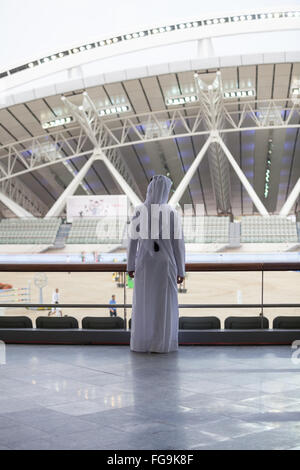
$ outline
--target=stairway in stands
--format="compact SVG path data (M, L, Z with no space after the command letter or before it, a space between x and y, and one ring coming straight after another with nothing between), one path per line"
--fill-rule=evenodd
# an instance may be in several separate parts
M59 228L55 241L53 248L63 248L67 239L69 233L71 229L72 224L62 224Z

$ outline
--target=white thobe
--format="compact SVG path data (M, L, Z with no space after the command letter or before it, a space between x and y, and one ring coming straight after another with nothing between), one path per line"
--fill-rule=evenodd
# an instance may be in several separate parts
M58 303L59 301L59 293L55 291L54 291L52 295L52 304ZM58 308L54 308L54 306L51 310L51 312L56 314L56 316L62 316L61 314L61 310Z
M182 233L179 239L174 238L174 232L172 228L171 239L158 239L159 250L151 255L147 249L148 241L141 238L135 239L129 238L127 257L127 271L135 271L135 277L133 299L130 346L131 350L141 352L169 352L178 350L178 322L179 314L178 309L177 276L185 277L185 247ZM175 218L179 219L179 214L168 205L164 204L165 210L173 213Z

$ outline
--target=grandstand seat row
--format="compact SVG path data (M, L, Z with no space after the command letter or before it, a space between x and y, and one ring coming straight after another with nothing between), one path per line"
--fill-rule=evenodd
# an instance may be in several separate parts
M61 221L59 218L47 219L23 219L2 219L0 222L0 244L54 244Z
M44 219L13 219L0 219L0 244L54 244L62 221L60 218ZM298 242L298 236L296 223L281 216L273 215L267 218L259 216L245 216L241 217L240 231L241 243L294 243ZM128 220L125 216L117 220L111 217L90 219L84 218L74 219L65 242L69 244L120 244L125 236L125 228ZM230 218L215 216L187 216L183 216L183 230L186 243L229 243L229 236Z
M250 329L269 329L269 320L265 317L256 316L254 317L232 317L225 318L225 329L245 330ZM206 317L179 317L179 329L184 330L202 330L221 329L221 324L220 319L214 316ZM71 316L57 317L40 316L36 320L36 328L41 329L78 329L79 327L77 319ZM95 329L99 330L108 329L124 329L124 320L120 317L86 317L82 319L82 329ZM33 328L32 320L28 317L24 316L4 316L0 318L0 329L20 329ZM273 329L300 329L300 316L278 316L273 321ZM129 321L129 329L131 326L131 318Z

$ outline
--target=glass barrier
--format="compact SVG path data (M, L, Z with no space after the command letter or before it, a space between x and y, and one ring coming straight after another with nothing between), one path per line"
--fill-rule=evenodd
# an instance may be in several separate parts
M117 315L123 319L125 328L129 327L131 312L134 282L125 271L126 265L122 263L114 265L96 263L77 264L12 265L0 265L0 316L26 316L32 319L33 327L38 316L71 316L77 318L80 329L83 317L107 317ZM224 319L230 316L266 316L269 320L269 327L272 328L272 321L276 316L289 315L300 315L300 292L299 288L300 272L300 263L230 264L215 264L191 263L186 266L187 275L184 284L178 286L179 316L215 316L220 319L222 328L224 328Z
M72 316L76 318L81 328L82 318L90 316L119 316L125 320L130 318L131 309L124 309L125 299L131 304L132 300L133 283L128 282L127 275L123 272L17 272L1 272L2 289L0 283L0 316L28 316L34 324L37 317L42 316ZM57 301L58 305L50 307ZM37 306L26 306L33 303ZM126 296L124 286L124 279L126 287ZM116 307L119 303L123 307ZM3 306L10 303L10 306Z
M186 292L179 292L178 299L181 305L188 304L195 305L204 304L206 307L198 308L180 308L180 316L215 316L220 319L222 329L224 326L224 319L230 316L255 316L260 314L261 307L247 308L243 308L243 304L261 304L261 272L188 272L185 284ZM229 305L236 304L235 307L223 307L211 308L210 304Z
M272 272L264 272L264 304L268 305L269 304L300 304L300 270L288 270L290 271ZM300 315L300 308L291 306L289 307L264 307L264 315L272 321L278 316L295 316Z

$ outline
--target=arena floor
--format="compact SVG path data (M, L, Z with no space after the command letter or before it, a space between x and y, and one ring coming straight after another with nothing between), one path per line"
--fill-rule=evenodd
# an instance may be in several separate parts
M200 273L192 272L187 275L186 283L187 293L179 295L179 304L241 303L241 307L232 309L218 309L206 308L180 309L180 316L198 316L217 315L223 322L226 317L237 315L259 315L260 308L248 309L242 307L242 303L259 303L261 299L261 272L204 272ZM108 303L112 294L116 294L116 302L123 303L124 295L124 288L118 288L112 277L112 273L55 273L47 272L48 284L43 290L43 296L44 302L51 302L52 293L55 288L59 287L61 303L100 303ZM300 272L265 272L264 277L264 303L300 303ZM34 284L35 273L12 273L8 272L2 274L0 282L10 283L15 287L27 287L29 280L31 287L31 302L39 303L39 290ZM98 316L109 315L108 309L80 308L62 308L63 315L71 315L78 319L81 327L81 319L86 316ZM265 314L270 320L279 315L300 315L300 308L276 308L263 310ZM7 315L26 315L33 319L45 314L49 311L34 311L23 308L10 308L1 313ZM126 292L127 303L131 303L133 290L127 287ZM118 315L123 317L123 309L118 309ZM131 317L131 309L127 310L127 319Z
M132 353L127 346L77 346L7 345L6 350L6 364L0 365L0 449L233 449L300 449L300 385L299 364L293 364L291 347L285 346L274 346L180 347L178 352L165 355Z

